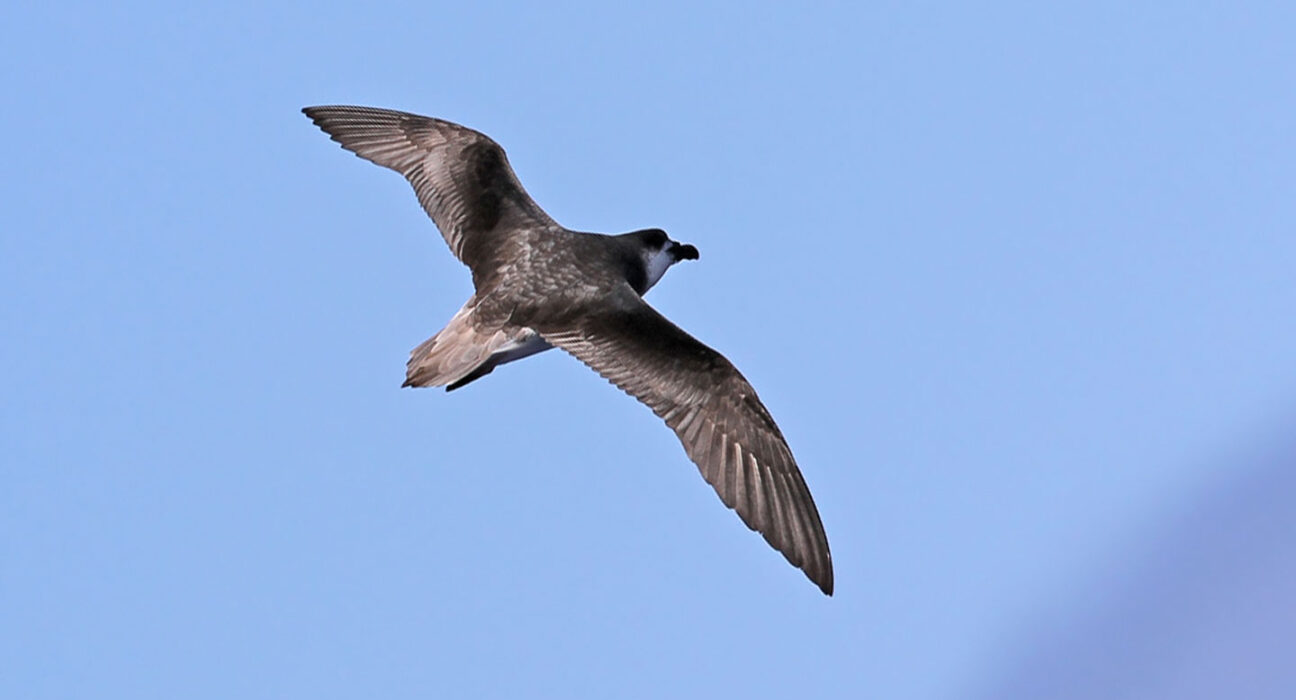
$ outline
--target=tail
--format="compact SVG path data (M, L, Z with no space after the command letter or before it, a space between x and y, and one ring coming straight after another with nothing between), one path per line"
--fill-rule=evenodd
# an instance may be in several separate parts
M424 387L450 385L464 379L489 362L493 353L510 341L512 334L504 329L478 328L474 321L475 298L470 298L441 331L414 349L407 364L407 376L403 386L410 387ZM488 368L477 376L490 372Z

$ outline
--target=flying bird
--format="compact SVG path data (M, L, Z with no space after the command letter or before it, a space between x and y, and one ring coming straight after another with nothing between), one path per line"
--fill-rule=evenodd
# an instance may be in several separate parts
M614 235L570 231L556 222L526 193L509 164L503 149L485 134L451 122L393 110L353 106L316 106L303 109L304 114L341 146L360 157L403 174L456 257L471 270L475 292L440 332L411 351L404 386L459 388L492 372L497 367L558 346L648 407L675 432L688 455L725 504L829 596L833 590L832 562L825 532L810 493L784 437L751 385L724 356L692 337L641 299L675 263L700 257L696 248L673 240L659 228Z

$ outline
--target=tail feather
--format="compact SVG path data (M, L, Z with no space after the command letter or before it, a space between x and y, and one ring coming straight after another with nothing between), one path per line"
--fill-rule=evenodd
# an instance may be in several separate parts
M407 364L407 375L403 386L412 387L440 386L453 384L468 376L488 361L496 350L509 343L516 333L503 329L478 328L473 319L474 300L470 299L441 331L414 349Z

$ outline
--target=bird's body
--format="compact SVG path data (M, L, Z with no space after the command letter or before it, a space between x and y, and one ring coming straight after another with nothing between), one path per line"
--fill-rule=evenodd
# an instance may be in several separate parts
M474 275L477 291L443 331L413 350L407 369L406 386L443 386L453 390L488 373L498 366L553 348L534 328L542 319L599 306L609 293L626 284L641 296L678 260L698 257L695 248L670 242L665 233L654 229L615 236L555 229L509 239L482 274ZM475 349L491 350L486 358L478 358ZM644 248L644 238L651 239L652 247Z
M726 504L829 595L833 586L831 556L817 511L783 436L747 381L723 356L691 337L645 303L641 298L675 262L699 257L694 246L677 243L657 228L616 235L575 232L558 225L527 195L508 164L503 150L485 135L450 122L391 110L343 106L305 108L305 114L349 151L405 175L456 256L470 268L476 292L442 330L411 352L405 385L459 388L490 373L496 367L558 346L648 406L675 431L689 455Z

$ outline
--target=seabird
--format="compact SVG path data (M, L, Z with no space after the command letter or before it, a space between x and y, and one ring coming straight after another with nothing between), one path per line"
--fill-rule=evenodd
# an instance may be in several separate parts
M475 292L442 330L411 352L404 386L457 389L492 372L497 367L558 346L646 405L675 432L688 455L725 504L829 596L834 591L830 548L815 505L783 435L749 383L724 356L693 338L641 299L677 261L698 259L697 248L671 240L663 230L651 228L618 235L576 232L559 225L528 196L509 164L503 149L485 134L451 122L393 110L353 106L315 106L302 111L345 150L404 175L457 258L471 270Z

